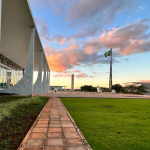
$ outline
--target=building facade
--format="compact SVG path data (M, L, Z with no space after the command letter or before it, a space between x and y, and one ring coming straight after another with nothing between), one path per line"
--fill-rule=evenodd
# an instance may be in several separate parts
M27 96L31 96L35 93L40 95L49 91L50 75L50 69L46 57L35 23L33 17L28 0L12 0L14 1L6 0L0 0L0 93L10 93L19 94ZM38 71L38 76L33 86L33 71ZM42 76L42 72L45 74Z
M18 83L18 82L23 76L24 72L24 68L21 67L10 60L4 56L0 54L0 90L9 88L13 86Z

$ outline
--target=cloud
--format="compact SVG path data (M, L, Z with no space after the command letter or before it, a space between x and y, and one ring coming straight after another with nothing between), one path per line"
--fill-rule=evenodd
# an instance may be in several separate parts
M122 12L126 10L130 10L135 5L138 0L117 0L119 1L113 0L70 0L62 0L64 1L56 0L44 0L43 4L43 0L30 0L31 6L35 6L35 5L43 8L43 10L47 9L53 11L53 14L61 16L68 25L68 27L72 28L76 27L80 30L75 34L70 35L70 38L83 38L89 36L93 36L100 32L101 32L101 30L104 26L109 24L113 21L117 14ZM139 8L143 10L143 7Z
M112 0L84 0L80 1L74 1L74 2L71 6L67 11L67 15L66 20L71 21L82 21L84 18L84 21L94 17L98 15L100 19L100 16L102 20L101 21L102 23L104 18L108 21L113 19L117 12L122 10L132 8L130 7L134 6L135 2L137 2L137 0L131 0L133 1L127 0L118 0L120 1ZM105 17L108 16L109 18Z
M141 6L137 8L136 11L136 12L140 12L148 7L145 6Z
M139 80L138 82L146 83L150 83L150 80Z
M85 53L83 49L78 45L72 44L74 45L70 45L68 48L64 48L59 51L49 46L45 46L44 48L47 58L50 68L51 66L51 71L58 72L60 72L68 70L74 67L75 66L83 66L83 65L87 67L90 66L92 66L96 64L109 64L111 59L105 58L103 54L94 53L90 54ZM115 57L115 53L113 59L113 63L117 63L116 57L118 55L118 53Z
M66 37L59 35L53 35L52 38L49 39L50 42L60 43L62 46L66 41Z
M149 34L145 34L145 33L149 28L149 23L148 25L149 20L147 19L143 19L145 20L139 20L133 23L125 25L125 26L118 28L113 28L108 31L103 31L103 33L97 38L92 38L88 41L87 41L83 44L82 48L84 51L84 53L91 55L91 54L101 52L105 50L106 48L111 49L109 48L117 49L117 51L113 51L113 56L116 56L120 54L123 56L125 55L129 55L137 53L145 52L149 51L150 47L150 45Z
M90 75L90 78L95 78L95 76Z
M69 74L57 74L52 77L71 77L71 75Z
M67 73L65 74L58 74L52 76L54 77L71 77L71 74ZM75 76L75 77L80 78L84 78L89 76L87 75L84 73L80 73ZM94 78L94 76L90 76L90 77Z
M91 54L99 52L103 47L102 48L102 44L97 40L99 39L91 39L90 41L86 41L82 47L85 53L87 54Z
M92 72L95 74L99 74L100 73Z
M119 63L118 57L119 58L122 56L135 54L137 53L141 53L150 51L150 43L149 36L148 32L146 35L146 33L149 28L148 21L150 21L146 19L144 20L139 20L133 23L122 26L124 27L110 29L109 31L105 31L98 37L91 38L90 40L85 42L85 43L80 44L76 43L75 44L71 44L67 47L60 50L55 49L50 46L46 46L46 44L44 48L47 56L48 61L52 71L59 72L65 71L71 69L75 66L85 66L87 67L92 66L96 64L108 64L110 63L110 59L104 57L104 53L110 49L111 48L113 48L113 63ZM128 61L128 59L125 60Z
M47 21L44 20L38 17L35 17L34 19L37 25L40 36L40 37L46 41L49 41L49 29Z
M84 78L89 76L84 73L79 73L79 74L75 76L78 78Z
M78 65L79 65L79 62L82 58L83 60L84 54L82 50L80 50L79 45L72 45L67 48L64 48L60 51L56 50L49 46L45 46L44 48L47 56L47 60L48 60L50 67L51 65L51 70L57 72L61 72L65 70L73 68L73 66Z
M73 70L70 72L80 73L82 71L78 70Z
M49 31L50 33L49 29L48 22L45 20L41 18L37 17L34 18L37 25L40 36L44 41L48 43L48 42L51 43L51 42L58 43L62 45L65 44L66 40L67 40L66 37L62 36L63 35L58 35L54 34L50 36ZM71 37L68 41L68 43L73 43L75 40L72 38Z
M89 36L93 36L97 34L102 31L101 29L106 25L111 24L114 19L119 12L123 12L123 11L131 9L135 4L138 1L136 0L131 0L133 1L127 0L117 0L119 1L113 0L83 0L81 1L76 1L68 11L65 20L68 22L70 22L70 26L77 26L77 23L79 27L80 25L80 29L79 29L77 34L70 35L75 38L83 38Z
M127 55L129 55L137 53L148 52L150 49L150 40L148 40L149 36L144 33L149 29L148 21L150 20L145 19L144 20L140 20L133 23L132 23L120 28L114 28L110 31L106 33L105 31L99 38L100 41L105 48L111 48L109 47L116 48L119 53L124 56Z

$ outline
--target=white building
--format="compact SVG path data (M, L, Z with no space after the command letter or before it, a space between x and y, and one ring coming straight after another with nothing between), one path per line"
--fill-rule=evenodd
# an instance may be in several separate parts
M34 92L40 95L43 93L47 93L49 90L50 74L50 70L44 51L33 17L29 4L28 0L0 0L0 93L12 93L19 94L27 96L32 96ZM38 71L38 76L36 81L33 86L33 71ZM42 71L44 71L44 75L42 79Z

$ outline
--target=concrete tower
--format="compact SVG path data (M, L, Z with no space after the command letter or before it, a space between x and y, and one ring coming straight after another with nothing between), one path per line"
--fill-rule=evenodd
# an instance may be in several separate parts
M72 74L71 79L71 91L74 91L74 74Z

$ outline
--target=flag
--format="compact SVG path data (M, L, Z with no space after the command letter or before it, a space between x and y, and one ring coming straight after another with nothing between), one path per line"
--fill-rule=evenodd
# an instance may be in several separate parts
M111 56L111 50L107 52L103 55L106 56L104 57Z

